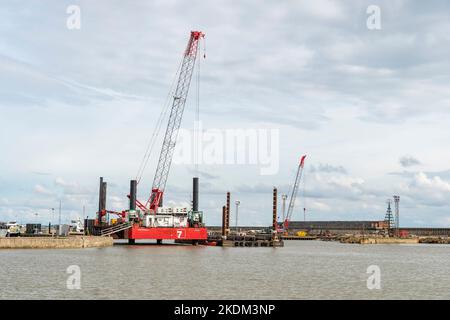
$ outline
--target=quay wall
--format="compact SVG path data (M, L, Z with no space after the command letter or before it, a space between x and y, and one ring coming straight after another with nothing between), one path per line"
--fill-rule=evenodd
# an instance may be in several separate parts
M0 249L21 249L19 248L28 249L42 248L55 249L81 248L100 247L104 247L113 246L113 237L81 236L75 236L71 237L54 238L42 237L22 237L0 238Z

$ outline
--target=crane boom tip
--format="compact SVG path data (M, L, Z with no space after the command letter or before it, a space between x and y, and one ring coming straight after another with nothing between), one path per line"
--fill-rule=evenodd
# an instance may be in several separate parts
M300 160L300 166L303 167L304 165L304 163L306 156L307 155L303 155Z

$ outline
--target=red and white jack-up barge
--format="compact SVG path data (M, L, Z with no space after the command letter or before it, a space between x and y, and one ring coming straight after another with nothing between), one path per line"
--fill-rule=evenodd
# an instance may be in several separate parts
M144 169L149 157L147 153L152 148L148 148L136 180L131 180L129 197L130 203L129 209L122 212L115 212L106 210L106 182L100 181L100 196L98 218L98 224L102 226L99 232L103 235L114 234L120 238L128 239L131 244L136 240L145 239L153 239L158 241L167 240L191 241L194 243L207 240L207 231L203 223L203 212L198 210L198 178L194 178L192 208L177 208L163 207L162 202L165 188L169 173L179 129L199 49L199 42L205 35L199 31L192 31L189 38L188 44L184 52L177 82L170 106L170 114L154 179L150 196L145 204L136 199L136 190ZM109 219L110 215L116 215L117 218Z

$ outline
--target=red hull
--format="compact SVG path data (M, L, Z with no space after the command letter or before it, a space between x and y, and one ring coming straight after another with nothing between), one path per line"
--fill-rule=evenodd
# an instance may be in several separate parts
M179 240L207 240L207 228L146 228L137 226L133 226L132 228L128 230L128 235L126 235L126 238L131 239L146 239Z

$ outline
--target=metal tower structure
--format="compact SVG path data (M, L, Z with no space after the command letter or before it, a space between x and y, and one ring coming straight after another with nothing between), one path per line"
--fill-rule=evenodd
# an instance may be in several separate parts
M395 216L395 232L397 237L401 236L400 235L399 230L399 208L400 196L396 195L394 195L393 198L394 198Z
M385 221L387 230L389 235L392 235L392 229L394 226L394 218L392 212L391 206L392 200L388 198L387 203L388 205L385 217Z
M302 176L306 155L303 155L300 160L296 176L291 195L285 220L284 221L284 228L285 232L287 232L293 211L298 191L300 181Z
M151 194L145 206L139 202L136 203L141 209L155 213L157 209L162 203L162 199L169 173L175 148L177 138L182 118L187 97L192 77L199 46L200 39L204 37L204 33L197 31L192 31L186 48L184 53L178 80L172 101L169 119L165 134L159 159L152 186Z
M285 221L286 209L286 201L288 197L286 194L282 194L282 219L283 223Z

